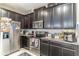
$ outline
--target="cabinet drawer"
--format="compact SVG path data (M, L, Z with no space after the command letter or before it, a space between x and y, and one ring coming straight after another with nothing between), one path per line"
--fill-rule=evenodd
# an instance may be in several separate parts
M49 43L52 45L54 45L64 48L75 50L77 50L77 45L65 43L52 41Z
M57 46L62 47L62 44L54 41L50 41L50 45L54 45Z
M42 39L41 38L40 43L48 43L49 45L49 40L45 40L44 38L44 40Z
M62 47L70 49L77 50L77 45L69 44L64 43L63 42Z
M65 56L74 56L76 52L76 50L73 50L63 49L63 51L62 55Z

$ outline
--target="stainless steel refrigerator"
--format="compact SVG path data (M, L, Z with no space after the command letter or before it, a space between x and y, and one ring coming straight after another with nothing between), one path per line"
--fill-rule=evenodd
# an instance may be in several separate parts
M3 18L0 18L0 55L7 55L20 49L20 22L13 21L10 19L5 17L1 17Z
M13 52L14 52L20 49L20 22L12 21L11 24L11 28L10 35L11 33L10 38L10 51Z

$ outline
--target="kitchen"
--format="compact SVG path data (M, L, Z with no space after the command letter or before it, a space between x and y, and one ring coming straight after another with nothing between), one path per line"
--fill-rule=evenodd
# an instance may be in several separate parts
M17 56L33 56L31 55L38 56L79 56L79 36L78 32L79 33L78 29L79 29L78 17L78 13L79 7L78 9L79 5L78 7L79 4L75 3L0 3L0 50L1 48L0 53L1 51L0 55L9 56L16 55L16 53L20 52L20 51L22 52L17 55Z

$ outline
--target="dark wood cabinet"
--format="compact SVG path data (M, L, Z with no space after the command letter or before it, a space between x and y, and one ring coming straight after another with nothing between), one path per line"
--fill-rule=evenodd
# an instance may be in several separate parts
M43 24L45 29L75 29L76 27L76 4L74 3L61 3L63 4L60 3L56 5L54 4L49 4L49 7L46 8L45 6L35 9L34 8L34 13L32 13L25 15L24 16L14 12L4 9L0 8L0 17L8 17L12 19L14 21L20 21L21 23L21 28L24 29L28 29L26 28L31 29L32 29L33 21L38 21L43 20L44 21Z
M2 9L0 7L0 17L2 17Z
M30 27L30 15L26 15L25 18L25 25L24 23L25 29L29 29Z
M62 56L62 48L57 46L51 45L50 46L50 56Z
M35 10L34 13L34 21L37 21L38 19L38 10Z
M23 48L29 47L29 38L28 38L25 36L21 36L20 39L20 47Z
M2 9L2 17L8 17L9 15L7 10Z
M76 23L76 16L75 18L76 14L75 9L77 8L73 7L76 5L74 4L70 3L72 4L65 4L59 5L53 8L52 11L52 17L53 15L52 19L51 23L52 21L51 25L52 23L51 27L54 28L60 28L63 29L61 28L68 29L73 29L77 26L75 25Z
M49 51L49 41L47 40L40 40L40 55L43 56L48 56L50 52Z
M32 27L34 19L34 13L29 13L31 14L25 15L25 26L24 24L25 28L26 29L32 29Z
M42 39L40 41L40 55L43 56L77 56L78 54L78 46L76 45L66 43L55 41L48 40Z
M44 20L44 13L45 5L44 7L40 7L40 8L34 10L34 21Z
M59 4L55 6L53 6L49 8L49 7L45 9L44 14L44 28L48 28L51 29L49 28L56 29L75 29L76 25L76 7L75 9L76 5L75 3L71 3L67 4L66 3L64 4Z
M25 27L25 20L24 16L20 16L21 20L20 18L21 25L21 29L24 29Z
M16 14L13 12L9 12L9 18L11 18L14 22L16 18Z
M16 14L16 18L15 21L20 21L22 19L21 16L22 15Z
M40 55L43 56L48 56L49 54L49 44L43 43L41 43L40 48Z
M73 16L77 15L74 13L76 8L75 9L73 5L76 5L74 4L64 4L63 6L62 4L62 9L63 13L62 11L63 19L63 28L75 28L76 27L75 25L76 23L75 24L76 18Z
M44 12L44 6L42 9L41 7L38 11L38 20L43 20Z
M51 8L46 8L44 11L44 28L48 28L46 29L51 28Z
M59 29L57 28L62 28L62 16L61 18L62 12L61 5L60 5L58 6L57 6L53 8L52 9L52 18L51 23L51 27L54 28Z
M34 15L34 13L31 13L30 16L30 29L34 28L33 27Z
M63 51L62 55L65 56L74 56L75 55L75 51L73 50L66 49L62 49L62 53Z

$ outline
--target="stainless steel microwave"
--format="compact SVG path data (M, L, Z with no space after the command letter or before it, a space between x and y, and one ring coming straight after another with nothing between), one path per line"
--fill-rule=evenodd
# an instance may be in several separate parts
M43 20L39 20L41 21L34 21L33 24L33 28L38 28L36 29L41 28L39 29L43 28Z

